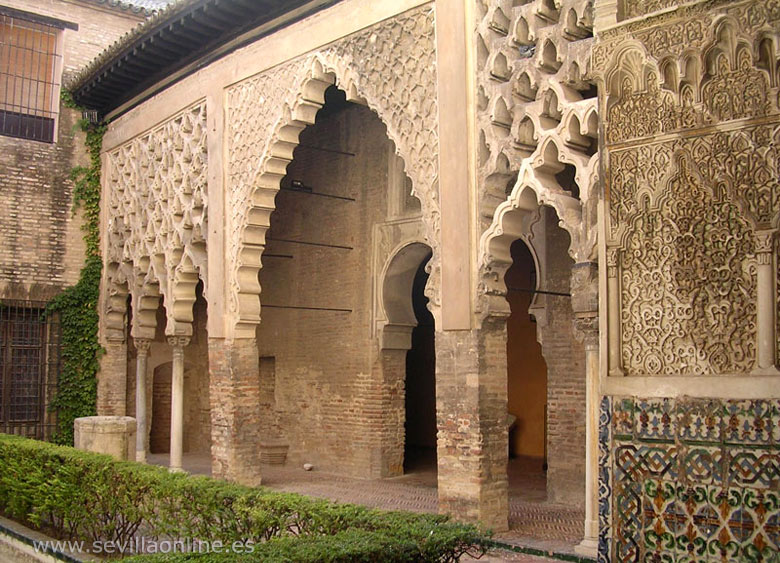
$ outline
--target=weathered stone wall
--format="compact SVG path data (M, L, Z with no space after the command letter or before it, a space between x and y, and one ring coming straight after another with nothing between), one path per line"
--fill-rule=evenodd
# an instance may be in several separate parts
M778 463L777 430L777 230L780 225L780 108L778 104L778 29L780 2L700 2L649 15L672 3L622 1L617 18L650 14L600 33L592 62L603 87L600 106L605 125L601 151L607 169L605 234L609 377L601 384L608 396L602 400L600 470L600 559L606 561L649 560L671 552L698 560L713 559L735 561L770 559L778 554L776 480Z
M272 417L263 419L261 440L277 438L264 434L277 426L290 445L289 458L294 463L310 462L322 468L367 477L380 456L375 452L382 424L381 383L371 369L376 357L376 345L372 337L371 233L374 225L384 219L387 207L389 143L383 123L368 108L352 105L334 113L327 102L316 123L304 131L282 187L298 181L315 192L352 198L356 201L327 198L283 189L277 195L260 276L263 310L257 337L261 358L261 382L266 383L264 369L273 357L275 375L274 408L263 410ZM280 239L336 245L347 248L322 247L286 242ZM288 306L345 309L350 311L281 309ZM312 150L306 147L321 147L350 154Z
M0 168L0 215L4 218L0 227L0 297L47 301L78 279L84 253L80 216L72 213L72 183L68 175L73 166L87 164L83 133L77 131L77 121L81 114L60 104L55 143L46 143L0 136L0 153L4 154ZM79 24L78 31L67 29L63 31L63 81L99 53L108 45L139 23L140 17L119 10L85 6L81 3L56 0L37 2L10 0L3 2L6 6Z

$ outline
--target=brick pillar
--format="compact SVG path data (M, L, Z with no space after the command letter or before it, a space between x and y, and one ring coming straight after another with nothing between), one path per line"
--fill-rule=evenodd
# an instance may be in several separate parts
M212 476L252 486L260 485L261 480L259 460L260 426L260 390L259 355L256 339L242 339L228 340L220 338L209 338L210 402L212 444L211 448L212 466Z
M403 474L405 436L405 393L406 355L407 349L387 349L380 350L381 358L381 403L376 414L381 424L381 428L379 434L380 442L378 446L379 456L378 467L374 468L374 464L372 459L372 477L378 478L399 476Z
M105 345L106 353L100 358L100 370L98 376L97 395L97 415L102 416L124 416L126 411L127 365L127 346L125 340L108 340Z
M436 384L438 440L438 486L440 511L463 520L480 522L496 531L508 530L507 431L507 395L505 318L486 319L481 330L457 331L441 331L436 333Z

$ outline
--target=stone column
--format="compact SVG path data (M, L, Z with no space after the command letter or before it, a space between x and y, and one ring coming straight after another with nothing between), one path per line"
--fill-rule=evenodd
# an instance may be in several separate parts
M608 324L608 339L607 343L608 351L608 366L610 376L623 376L621 352L620 325L620 290L618 272L618 250L614 248L607 249L607 260Z
M766 230L756 232L757 305L757 338L756 367L752 373L758 375L775 375L779 373L776 363L776 349L777 345L776 332L776 283L775 279L776 271L774 264L774 248L775 230Z
M584 539L575 549L577 553L595 557L598 549L599 522L598 515L598 430L600 394L599 385L599 352L598 317L594 315L575 318L575 326L578 333L582 336L585 350L586 403L585 470L585 508Z
M575 335L583 341L585 352L586 406L585 451L585 507L584 538L575 549L577 553L595 558L598 550L598 435L600 391L599 384L599 340L598 317L598 274L597 263L577 263L572 270L572 307L574 312Z
M170 470L175 472L182 471L183 437L183 397L184 347L188 345L191 337L183 336L168 337L168 342L173 349L172 376L171 415Z
M146 394L147 382L147 363L148 355L151 343L151 339L139 338L134 338L134 344L137 351L136 366L136 419L137 423L136 440L136 462L146 463L146 445L148 433L147 426L147 398Z

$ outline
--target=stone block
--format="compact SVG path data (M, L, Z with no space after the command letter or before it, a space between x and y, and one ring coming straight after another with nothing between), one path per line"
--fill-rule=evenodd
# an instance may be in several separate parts
M93 416L77 418L74 422L74 446L80 450L110 455L119 460L135 461L136 435L136 421L133 417L119 416Z

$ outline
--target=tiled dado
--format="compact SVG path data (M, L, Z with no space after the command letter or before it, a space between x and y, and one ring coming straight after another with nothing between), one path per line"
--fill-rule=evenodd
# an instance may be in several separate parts
M599 562L688 562L733 561L780 562L780 400L732 400L680 398L603 397L601 404L600 429L600 533Z

